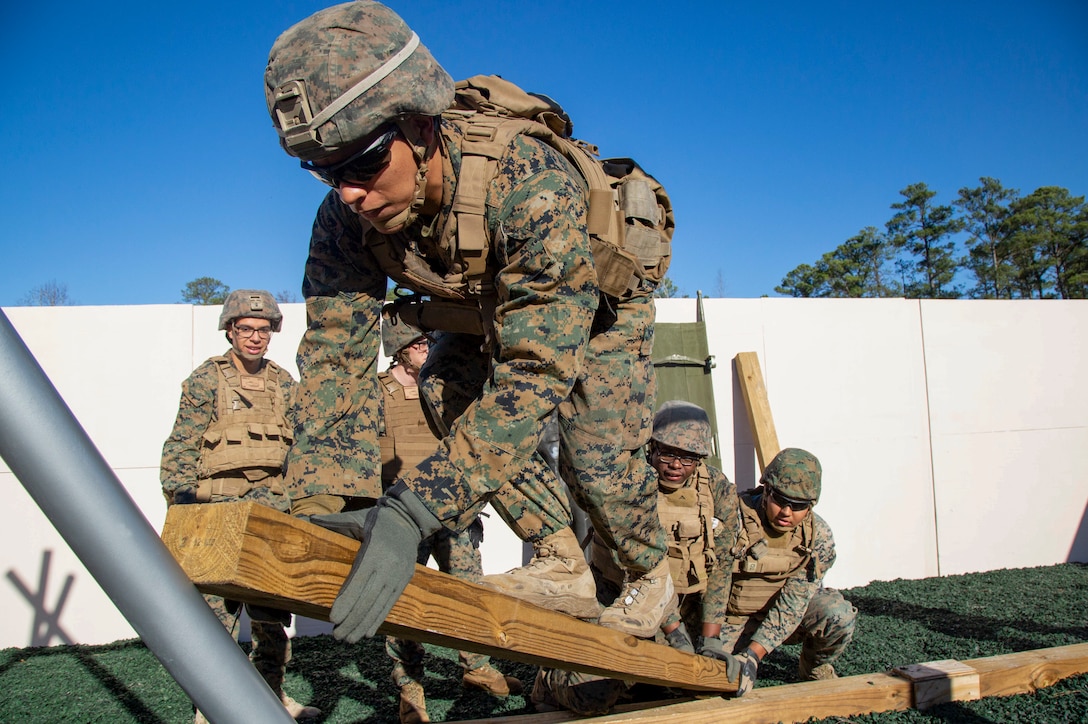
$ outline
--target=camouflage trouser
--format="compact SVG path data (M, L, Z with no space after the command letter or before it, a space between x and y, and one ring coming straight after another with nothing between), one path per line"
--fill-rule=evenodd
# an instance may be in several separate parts
M290 623L290 614L287 612L246 605L250 616L251 650L249 657L257 671L277 695L281 695L286 666L291 657L291 644L284 627ZM242 603L206 593L204 598L219 620L237 642L239 633L238 626ZM211 503L232 502L243 500L256 502L284 512L289 511L290 503L286 496L273 493L266 487L255 488L240 497L216 495L212 497Z
M459 534L444 530L420 544L417 559L418 564L425 565L429 557L433 556L441 571L470 582L478 582L482 574L481 557L478 549L483 537L483 523L478 517L469 528ZM386 652L395 662L392 675L395 684L400 687L412 680L421 681L424 675L424 661L425 649L419 642L388 636L386 640ZM459 655L460 666L467 672L489 663L489 656L462 651Z
M801 659L810 671L817 666L836 661L852 639L856 622L857 611L836 589L820 588L810 602L799 626L794 632L779 632L778 638L782 638L786 644L801 644ZM727 616L720 635L724 648L737 653L746 648L763 618L759 615L747 617Z
M637 572L649 571L662 560L666 548L656 506L657 474L645 459L644 446L648 439L656 386L651 362L654 312L653 299L648 297L616 305L614 300L603 297L593 322L592 333L581 371L568 398L559 404L560 468L564 479L607 545L617 549L622 566ZM421 372L419 385L433 428L444 437L458 417L478 398L491 370L490 351L481 349L482 337L447 333L438 340ZM515 477L497 489L489 489L482 480L478 491L523 540L538 540L571 525L572 518L564 487L539 451L535 451ZM445 512L432 510L441 520L448 517ZM541 420L540 433L548 419Z

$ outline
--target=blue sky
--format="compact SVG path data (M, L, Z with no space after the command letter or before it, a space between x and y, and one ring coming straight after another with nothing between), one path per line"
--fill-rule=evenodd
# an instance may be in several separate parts
M1045 184L1067 187L1074 195L1088 194L1088 4L1081 0L861 2L696 3L623 1L526 3L390 2L455 78L492 72L561 101L575 121L575 134L598 144L605 156L634 156L669 189L678 217L671 277L683 293L735 297L770 295L786 273L801 263L811 263L869 224L882 228L902 187L924 181L948 204L959 189L989 175L1026 194ZM273 1L198 2L183 3L5 3L0 12L0 63L5 69L0 155L7 172L0 183L0 306L14 305L33 288L54 280L79 304L178 303L185 283L200 276L216 277L232 288L259 287L298 294L310 226L324 189L279 149L264 104L261 74L276 35L326 3Z

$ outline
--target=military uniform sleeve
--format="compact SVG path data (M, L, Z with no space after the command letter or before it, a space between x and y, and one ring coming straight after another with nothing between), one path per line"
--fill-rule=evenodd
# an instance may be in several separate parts
M822 585L824 575L835 561L834 543L830 528L823 519L813 511L813 554L807 566L788 579L774 601L767 615L753 636L753 640L763 645L769 653L777 648L798 628L810 602Z
M201 440L204 433L214 420L216 413L215 398L219 381L213 363L208 361L196 369L183 383L177 416L171 432L164 444L160 466L160 482L168 500L172 499L174 493L181 488L196 486L197 482Z
M379 319L388 281L363 241L363 228L357 216L341 203L335 192L330 192L320 207L314 224L303 284L307 310L307 328L298 348L297 361L301 378L292 412L295 428L295 441L288 454L285 482L292 499L326 493L351 496L370 488L381 472L376 433L380 409L380 392L377 387L376 365L380 341Z
M732 482L721 471L707 465L711 478L711 490L713 498L714 514L717 524L714 528L714 544L715 564L708 577L708 585L703 597L703 622L723 623L727 614L729 594L731 585L733 559L730 552L735 545L739 534L740 518L736 489Z
M449 528L462 529L476 518L486 498L523 468L536 449L543 425L557 406L569 395L581 367L599 294L586 229L586 189L571 166L553 150L536 141L519 138L502 162L488 199L498 298L494 316L496 341L491 375L478 399L468 406L436 453L421 463L414 478L405 480Z

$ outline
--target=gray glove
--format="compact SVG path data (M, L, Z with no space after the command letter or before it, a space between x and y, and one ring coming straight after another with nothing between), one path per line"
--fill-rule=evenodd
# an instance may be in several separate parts
M740 675L738 689L735 696L740 697L752 690L757 679L757 675L759 663L759 658L749 647L736 657L740 664Z
M721 640L717 637L710 637L704 636L698 653L703 656L720 660L726 664L727 678L731 681L737 679L741 671L739 659L729 652L725 651Z
M681 622L679 627L664 635L670 647L689 654L694 654L695 650L691 639L683 622Z
M396 483L371 509L327 515L311 516L310 520L317 525L361 541L361 545L348 575L332 606L329 619L334 625L333 634L336 639L352 643L374 635L411 579L414 572L418 547L423 538L429 537L441 528L441 524L416 495L402 483Z

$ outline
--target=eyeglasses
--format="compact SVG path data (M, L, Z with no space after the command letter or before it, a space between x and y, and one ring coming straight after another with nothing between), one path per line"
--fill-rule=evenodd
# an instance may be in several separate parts
M251 338L255 332L260 339L269 339L273 329L269 326L258 328L254 328L247 325L234 325L234 331L243 338Z
M795 499L784 495L772 487L766 485L766 489L770 497L778 507L784 508L789 507L795 512L807 510L812 505L812 501Z
M300 166L311 173L315 178L332 187L338 189L343 183L364 184L380 172L389 162L391 145L400 132L396 126L392 126L370 143L367 147L345 160L330 166L316 166L311 162L302 161Z
M692 456L682 455L671 453L666 453L658 451L657 454L659 460L667 465L679 461L682 466L686 467L690 467L696 464L700 458Z

